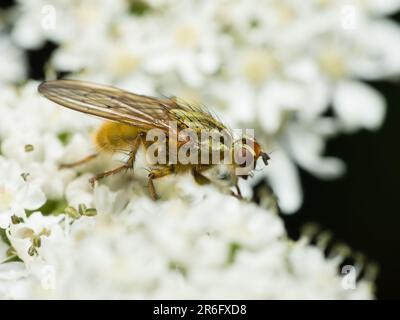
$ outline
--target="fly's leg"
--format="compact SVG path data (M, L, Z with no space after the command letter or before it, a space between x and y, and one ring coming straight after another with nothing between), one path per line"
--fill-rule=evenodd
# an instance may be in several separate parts
M199 185L203 185L208 184L213 182L207 177L205 176L200 172L203 170L196 169L192 169L192 174L195 180ZM237 182L235 183L236 193L232 192L231 193L233 196L239 199L243 199L243 197L241 191Z
M211 180L207 177L203 175L200 171L196 169L192 169L191 173L192 173L193 176L195 181L200 185L210 184L211 182Z
M232 191L231 190L231 195L232 195L238 199L240 200L243 199L243 198L240 187L239 186L237 176L234 181L234 186L236 190L236 193Z
M99 155L96 153L94 154L92 154L78 161L71 163L65 164L61 164L59 167L60 169L71 168L84 164L96 158Z
M137 151L139 147L142 140L143 136L144 135L140 134L134 139L131 150L129 154L129 157L126 163L123 165L114 169L100 173L97 174L91 178L90 177L89 181L93 187L95 183L95 182L103 178L111 175L116 174L124 170L133 169Z
M127 162L127 165L129 169L133 169L136 156L138 150L141 143L141 142L143 143L145 135L144 133L139 133L133 142L131 150L129 154L129 158Z
M236 198L241 199L243 199L243 197L240 189L238 183L237 184L236 182L235 187L237 191L236 195L234 192L233 194Z
M158 196L155 189L154 185L153 180L169 175L174 172L172 167L156 167L158 168L153 168L150 172L148 176L148 189L151 197L154 201L158 199Z
M114 169L97 174L91 178L90 177L89 181L93 188L95 183L95 182L103 178L111 175L116 174L122 171L122 170L126 170L130 168L130 164L126 163L125 164L121 166Z

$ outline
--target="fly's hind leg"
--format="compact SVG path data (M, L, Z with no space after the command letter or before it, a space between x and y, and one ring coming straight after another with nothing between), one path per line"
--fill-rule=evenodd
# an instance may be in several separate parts
M59 167L60 169L73 168L77 166L83 165L84 164L96 158L98 155L99 154L95 153L90 155L82 159L75 162L65 164L61 164Z
M242 193L241 192L241 188L240 190L239 186L237 182L235 185L235 187L237 191L236 195L233 191L232 194L232 195L240 200L243 199Z
M148 176L148 189L151 197L154 201L158 199L158 196L155 189L154 185L153 180L166 176L172 173L173 173L173 167L171 166L168 166L164 167L156 167L152 169L151 170Z
M121 166L114 169L97 174L91 178L90 177L89 181L93 188L95 183L95 182L103 178L111 175L116 174L124 170L130 169L129 168L129 166L126 162L125 164Z
M142 140L143 136L144 135L140 134L134 139L131 150L129 154L129 157L125 164L121 166L111 170L96 174L96 175L89 179L89 183L90 182L93 187L95 183L95 182L103 178L111 175L116 174L124 170L133 169L135 160L136 158L136 154Z
M191 172L195 181L200 185L210 184L211 182L211 180L207 177L202 174L200 170L194 168L194 169L191 170Z

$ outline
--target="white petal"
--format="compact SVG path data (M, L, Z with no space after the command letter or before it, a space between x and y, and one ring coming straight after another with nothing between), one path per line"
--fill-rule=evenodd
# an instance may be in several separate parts
M272 101L265 98L260 103L260 107L258 111L258 116L260 125L264 129L266 133L275 133L279 128L281 124L282 114L281 116L281 111L278 105Z
M10 212L0 212L0 228L4 229L8 227L10 225L12 213Z
M366 84L354 81L341 81L338 85L335 91L333 99L333 106L335 111L340 118L346 130L356 130L362 128L371 129L376 129L380 127L384 119L386 108L386 104L383 96L373 88Z
M76 207L80 204L83 203L90 207L92 206L93 196L92 191L90 185L88 181L93 175L88 173L86 173L69 183L66 188L65 195L66 193L66 198L69 204Z
M18 257L22 260L27 264L31 263L35 258L34 256L29 256L28 251L31 245L31 240L28 238L17 238L9 234L8 238L11 243L11 244L17 253Z
M322 114L328 109L331 95L331 89L329 85L321 79L316 80L318 81L312 81L305 84L303 90L305 95L303 105L299 111L299 117L303 120L310 121L315 119Z
M343 161L337 158L331 157L324 157L322 156L325 146L324 137L317 133L300 127L297 127L287 132L288 143L291 149L291 153L298 164L310 172L318 176L325 178L333 178L344 174L345 170L345 165Z
M27 275L27 271L23 263L19 262L10 262L8 263L4 263L0 264L0 280L16 280Z
M176 57L174 57L174 53L169 52L165 52L162 54L156 55L146 60L144 66L146 70L150 73L160 74L168 72L175 66L176 62Z
M377 20L379 21L369 22L361 28L355 30L355 34L352 40L357 51L349 55L347 64L351 74L367 79L377 79L390 76L397 76L400 72L400 55L398 54L400 50L400 28L398 24L388 20Z
M21 18L15 26L12 32L12 36L16 43L20 46L27 49L37 49L43 44L44 40L43 34L38 26L38 21L33 17L27 15L23 17L25 18Z
M280 209L285 213L290 214L295 213L301 205L303 200L303 196L301 188L299 174L297 168L283 150L278 150L270 157L272 158L268 166L265 170L265 173L268 178L274 192L277 196Z
M196 64L196 58L194 55L190 54L185 54L187 55L182 55L182 58L180 62L177 67L180 76L184 81L184 82L193 87L197 87L198 86L202 83L204 78L200 71L197 67Z
M218 56L211 51L205 51L207 52L203 52L199 55L198 60L199 65L204 72L208 74L210 74L216 72L218 67L219 67L219 61Z
M30 210L38 209L40 207L45 203L46 199L46 198L43 192L38 185L30 184L26 184L23 189L19 191L17 197L20 205L24 208Z
M274 81L271 82L263 88L259 96L257 105L259 109L260 124L268 133L274 133L281 127L282 117L286 112L300 109L305 105L304 100L305 102L304 88L294 82L282 81Z
M369 9L370 10L376 12L376 13L385 15L393 13L399 10L400 8L400 1L398 0L367 0L367 5Z
M13 82L21 80L25 77L25 57L22 51L15 47L8 38L0 37L0 50L1 54L0 63L0 71L1 69L0 77L0 82Z

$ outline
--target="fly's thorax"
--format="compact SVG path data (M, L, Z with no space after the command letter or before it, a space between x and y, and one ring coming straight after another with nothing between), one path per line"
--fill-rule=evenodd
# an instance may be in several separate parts
M191 112L189 112L185 110L178 109L174 109L170 111L172 112L171 113L176 119L179 127L190 128L194 130L199 129L201 129L201 120L203 117L202 115L195 111Z
M211 114L207 113L200 109L193 107L193 109L174 109L170 110L172 117L176 119L179 127L187 128L198 131L205 130L213 130L213 129L221 131L227 129L224 125L212 116Z

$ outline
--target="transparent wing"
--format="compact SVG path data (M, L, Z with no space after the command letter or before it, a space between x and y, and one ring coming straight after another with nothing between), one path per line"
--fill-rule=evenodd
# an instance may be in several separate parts
M105 119L130 125L147 130L154 128L159 128L168 132L170 120L175 120L170 110L179 108L178 104L172 99L159 99L135 94L110 86L99 85L93 83L74 80L55 80L53 81L47 81L40 84L38 90L42 95L54 102L68 108L85 113L100 117Z
M193 130L198 133L202 130L210 131L213 130L228 132L231 137L231 131L220 121L213 115L200 106L196 106L180 101L175 98L168 98L160 99L131 93L111 86L107 86L86 82L74 80L56 80L43 82L38 89L40 93L52 101L65 107L78 111L100 117L108 120L125 124L140 128L146 131L154 128L158 128L170 134L179 134L180 130L188 128ZM172 121L176 121L176 125L172 125Z

